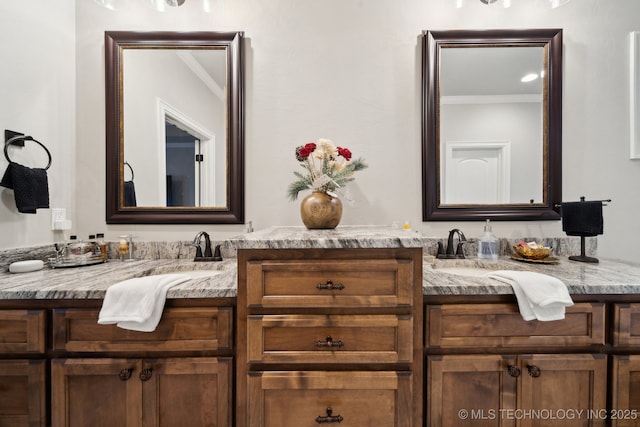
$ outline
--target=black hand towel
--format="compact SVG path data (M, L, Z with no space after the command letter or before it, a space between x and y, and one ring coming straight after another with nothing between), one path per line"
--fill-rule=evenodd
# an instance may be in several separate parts
M594 236L603 234L603 226L602 201L582 201L574 202L562 203L561 209L562 217L562 227L568 236Z
M137 206L136 196L134 182L132 181L125 181L124 184L124 206L134 207Z
M36 213L36 209L41 208L49 208L48 176L45 169L37 168L31 168L12 162L10 162L0 183L1 186L14 190L14 195L16 206L19 212L24 213Z

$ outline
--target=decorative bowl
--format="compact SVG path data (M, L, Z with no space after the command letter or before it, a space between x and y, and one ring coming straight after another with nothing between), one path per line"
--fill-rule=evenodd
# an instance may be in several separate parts
M520 256L527 259L540 260L547 258L551 254L553 250L552 248L543 248L545 247L537 248L532 248L525 246L518 246L514 245L513 247L515 252Z

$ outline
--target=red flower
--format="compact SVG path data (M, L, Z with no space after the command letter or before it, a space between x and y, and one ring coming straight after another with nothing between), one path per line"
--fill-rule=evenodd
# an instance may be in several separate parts
M295 151L296 154L296 158L298 161L302 161L306 159L316 148L316 144L314 143L308 143L304 146L298 146Z
M349 149L340 147L337 147L338 153L338 155L342 156L344 158L348 161L351 159L352 155L352 154Z

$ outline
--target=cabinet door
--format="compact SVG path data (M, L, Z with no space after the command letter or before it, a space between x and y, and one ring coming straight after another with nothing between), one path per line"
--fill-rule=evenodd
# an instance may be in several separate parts
M515 420L501 416L507 411L513 411L516 407L516 391L517 379L520 374L515 357L496 355L449 355L445 356L427 356L427 378L426 409L427 427L458 427L464 425L495 427L496 426L515 426Z
M521 356L522 374L520 378L519 396L521 399L520 410L537 410L537 412L531 412L531 416L522 416L518 425L525 427L567 426L569 422L571 426L605 426L605 420L598 416L606 407L607 379L607 366L606 355L571 354Z
M612 421L612 427L616 427L637 426L640 422L640 355L625 355L623 356L613 356L612 383L612 409L611 413Z
M122 359L53 359L51 368L52 406L52 427L139 427L142 416L141 409L142 383L138 378L141 368L141 361Z
M414 427L421 424L421 420L412 419L411 372L340 372L318 371L274 371L272 372L250 372L248 382L248 402L246 410L248 420L247 427L314 427L320 424L338 424L342 427L383 426L388 427Z
M1 360L0 365L0 426L21 427L27 427L46 426L45 401L46 392L45 371L45 360Z
M230 427L232 418L231 410L232 406L232 360L228 358L172 358L163 360L145 360L142 367L141 376L143 383L143 427L174 427L178 426L201 427L209 426Z

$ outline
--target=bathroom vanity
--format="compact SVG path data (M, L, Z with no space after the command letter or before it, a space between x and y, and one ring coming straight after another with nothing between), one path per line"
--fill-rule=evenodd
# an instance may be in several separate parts
M630 426L639 424L640 394L640 267L604 260L593 266L561 259L559 265L530 265L502 258L499 268L530 269L558 277L566 283L575 302L563 320L554 322L522 321L511 287L480 276L456 274L442 262L423 257L425 241L418 233L375 229L310 232L302 228L255 233L227 242L238 256L218 263L194 263L190 260L146 260L108 263L76 269L47 270L17 275L0 272L0 425L39 426L172 426L179 425L270 426L323 424L405 426L515 425ZM134 332L96 322L106 287L127 278L192 269L216 270L170 289L161 324L153 333ZM452 261L458 269L487 268L473 260Z
M240 250L238 254L237 343L237 425L272 427L344 422L344 425L361 426L377 425L411 427L422 422L422 248L360 249L268 249Z

